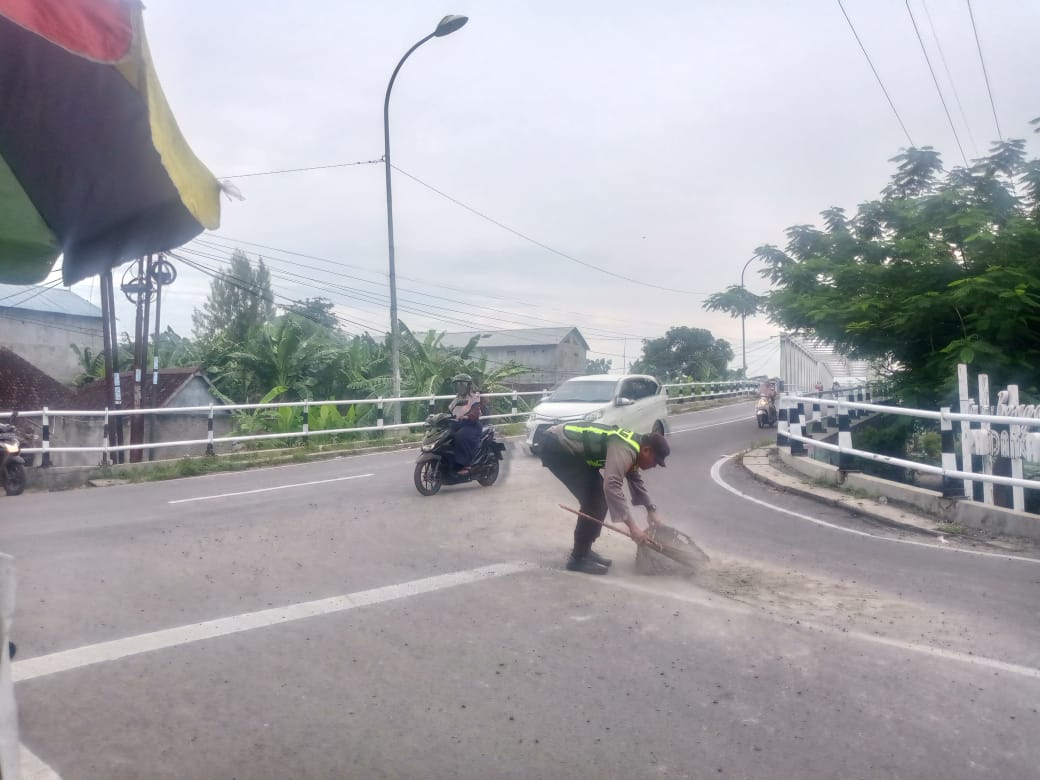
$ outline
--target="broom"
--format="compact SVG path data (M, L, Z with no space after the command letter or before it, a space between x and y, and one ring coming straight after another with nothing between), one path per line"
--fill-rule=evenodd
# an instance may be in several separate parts
M641 542L635 540L628 531L612 524L605 522L573 508L560 504L559 507L581 517L598 523L604 527L621 534L646 547L690 568L694 568L709 562L710 558L689 536L667 526L660 524L651 528L651 534L671 537L668 541L659 540L649 535Z

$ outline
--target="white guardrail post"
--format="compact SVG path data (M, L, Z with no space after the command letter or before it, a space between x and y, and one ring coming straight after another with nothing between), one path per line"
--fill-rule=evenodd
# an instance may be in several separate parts
M20 780L20 746L17 711L12 678L11 660L9 656L9 635L15 607L15 574L14 559L9 555L0 553L0 776L5 780Z

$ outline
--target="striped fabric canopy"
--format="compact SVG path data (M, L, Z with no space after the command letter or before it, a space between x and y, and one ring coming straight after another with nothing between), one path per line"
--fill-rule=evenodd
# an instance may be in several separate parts
M142 23L142 5L136 0L0 0L0 282L27 284L44 280L62 253L63 282L68 285L148 253L178 247L205 229L219 227L221 185L191 151L176 125L153 68Z

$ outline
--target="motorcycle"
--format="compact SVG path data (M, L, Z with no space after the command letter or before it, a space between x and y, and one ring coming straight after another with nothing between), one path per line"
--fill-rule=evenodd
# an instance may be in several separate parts
M0 422L0 480L8 496L17 496L24 491L26 484L26 474L25 461L21 453L21 442L16 428L12 425Z
M757 422L759 428L775 426L777 421L777 413L775 404L772 398L765 396L760 396L756 404L755 414Z
M454 459L454 418L449 414L441 413L427 417L426 430L414 471L414 484L421 495L430 496L438 492L443 485L455 485L475 481L485 487L493 486L499 475L500 464L506 445L495 440L495 428L491 425L483 426L477 452L467 473L459 475Z

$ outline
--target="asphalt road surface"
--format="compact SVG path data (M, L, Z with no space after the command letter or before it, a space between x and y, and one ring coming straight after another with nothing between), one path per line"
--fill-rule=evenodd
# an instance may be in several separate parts
M16 557L18 584L15 678L26 764L40 778L999 778L1036 778L1040 754L1040 562L945 548L933 541L874 527L838 509L768 490L725 457L764 440L749 403L672 417L672 457L645 478L664 518L696 539L713 561L691 577L638 575L633 544L606 531L596 548L616 561L609 575L597 577L564 571L574 519L556 505L572 502L566 490L512 441L499 484L453 487L425 499L411 485L415 451L397 451L231 474L58 493L31 493L1 502L0 550Z

